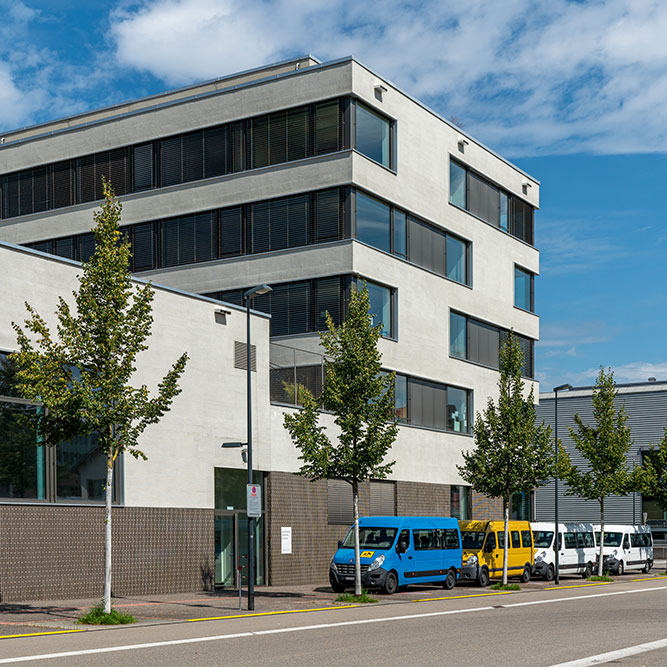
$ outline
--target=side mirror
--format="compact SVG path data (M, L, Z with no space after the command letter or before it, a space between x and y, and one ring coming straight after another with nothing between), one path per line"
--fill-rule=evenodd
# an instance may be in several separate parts
M342 540L338 540L337 544L338 548L341 548L342 544Z

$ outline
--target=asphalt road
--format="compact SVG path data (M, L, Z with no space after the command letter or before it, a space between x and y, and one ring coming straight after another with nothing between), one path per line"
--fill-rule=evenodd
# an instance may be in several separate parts
M390 605L356 607L314 612L88 631L79 633L3 640L0 644L0 663L68 667L96 665L161 666L235 665L292 666L336 665L342 667L386 665L415 665L545 667L583 659L571 667L611 662L629 667L667 665L667 579L648 581L628 581L620 584L456 598ZM592 661L588 658L649 643L648 649L635 654L618 653Z

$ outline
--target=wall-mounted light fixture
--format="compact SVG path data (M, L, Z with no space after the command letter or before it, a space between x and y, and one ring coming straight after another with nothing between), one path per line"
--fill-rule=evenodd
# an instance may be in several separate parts
M465 146L469 145L469 141L463 138L459 138L457 141L458 148L459 152L464 153L465 149Z

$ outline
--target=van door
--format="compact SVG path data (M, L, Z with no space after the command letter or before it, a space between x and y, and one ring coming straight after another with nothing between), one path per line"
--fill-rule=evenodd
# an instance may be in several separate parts
M414 557L410 571L405 574L416 582L424 583L434 581L443 578L443 558L444 554L441 541L440 531L432 528L421 528L412 530L412 534L414 546Z
M559 554L560 568L563 573L570 574L577 573L579 568L580 553L579 555L577 536L576 532L565 532L563 535L563 548ZM583 551L580 555L583 560Z

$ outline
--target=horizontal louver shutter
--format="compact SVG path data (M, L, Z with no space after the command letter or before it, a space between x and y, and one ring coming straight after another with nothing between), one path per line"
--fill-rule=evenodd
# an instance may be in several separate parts
M287 333L291 335L305 333L309 331L309 327L310 297L311 287L309 282L290 284L289 289L288 320L289 320ZM276 309L272 302L272 317Z
M322 103L315 106L314 131L314 154L318 155L334 151L339 150L340 146L340 119L339 102L336 100L332 102Z
M33 202L32 189L33 183L32 174L32 170L26 170L19 173L19 207L20 215L25 215L33 212Z
M445 275L445 264L446 258L445 254L446 238L444 233L412 217L408 217L408 257L411 262L441 275Z
M66 207L74 204L72 187L73 179L73 163L69 160L53 164L52 171L52 197L54 208Z
M252 167L255 168L266 166L269 164L269 116L262 116L251 120L252 149Z
M227 164L227 138L229 126L222 126L205 130L203 135L204 153L204 176L207 178L226 174L230 170Z
M161 140L161 185L166 186L177 184L182 182L182 138L179 136Z
M88 262L94 253L96 244L94 234L89 233L81 236L80 239L80 246L79 257L81 262Z
M498 369L499 363L500 332L497 328L472 320L468 320L468 359L475 362Z
M340 221L341 217L340 194L340 189L319 191L315 195L315 242L317 242L340 239Z
M151 269L155 267L154 240L153 222L134 226L133 231L133 271L142 271Z
M288 223L288 247L298 247L308 244L310 239L310 195L299 195L289 198L287 201L288 213L287 211Z
M468 198L468 207L470 212L484 220L499 227L500 219L500 193L498 189L480 177L469 171L468 176L468 185L469 189Z
M147 143L139 145L133 147L133 191L143 191L154 187L153 168L153 143Z
M327 311L337 326L341 323L341 281L339 277L333 277L320 279L316 281L316 325L319 332L327 329L326 315Z
M33 211L38 212L47 210L49 207L48 167L40 167L33 170Z
M221 256L234 255L242 253L243 232L243 210L241 206L231 208L223 209L220 214L220 232Z
M250 207L251 213L251 253L265 252L270 249L270 233L271 207L270 203L264 203L254 204Z
M205 213L195 216L195 261L199 262L208 261L217 257L217 226L215 223L215 215L212 213Z
M291 110L287 112L287 155L286 159L291 161L305 158L308 154L310 115L308 106Z
M287 335L289 332L289 315L290 289L290 285L276 285L270 295L271 307L271 320L270 324L271 336L276 336Z
M236 341L234 343L234 367L243 370L247 370L247 343ZM256 371L256 346L251 344L250 349L250 371Z
M288 247L288 198L271 201L268 207L270 218L269 224L270 232L269 250L276 250L283 249Z
M189 264L195 262L195 220L194 216L186 216L178 219L178 264Z
M328 495L327 502L328 525L351 525L354 520L353 513L353 497L351 485L347 481L336 479L327 479L327 486Z
M116 195L122 195L128 193L128 149L124 148L109 151L109 175L108 177ZM99 198L103 198L103 193L101 193Z
M370 481L370 514L373 516L392 516L396 514L395 497L395 486L394 482L388 482Z
M287 158L287 111L280 111L270 115L269 120L269 164L279 164L285 162Z
M408 384L409 416L411 424L444 430L446 423L446 390L444 386L420 380L409 378Z
M229 159L231 160L231 172L237 172L246 169L246 162L245 121L231 123L230 132L231 149L228 149L230 153Z
M179 256L178 248L179 236L179 219L172 219L161 222L161 266L167 267L177 265Z
M66 237L68 238L57 239L55 242L54 252L57 256L70 259L75 259L74 252L74 237Z
M95 200L95 155L90 155L79 159L78 162L77 173L78 179L77 196L78 202L86 202Z
M7 176L4 180L3 188L4 206L4 214L6 218L19 216L19 173L15 173Z
M183 179L184 182L203 179L203 133L200 131L183 135L182 141Z
M108 182L110 181L110 151L106 151L102 153L99 153L94 156L95 160L95 200L102 199L104 195L103 192L103 188L102 177Z

